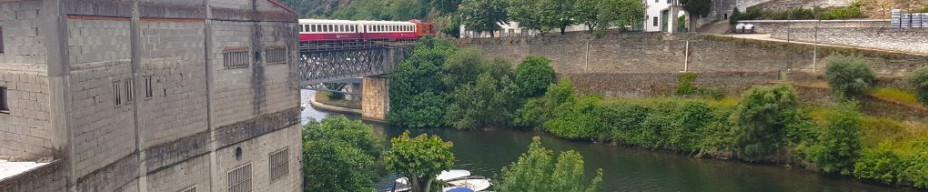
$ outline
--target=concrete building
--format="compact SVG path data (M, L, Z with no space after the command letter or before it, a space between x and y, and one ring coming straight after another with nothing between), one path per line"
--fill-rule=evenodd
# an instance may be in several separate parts
M677 18L684 15L681 8L679 6L678 0L644 0L646 7L643 31L649 32L674 32L678 25Z
M299 84L295 70L297 59L296 14L273 0L0 0L0 160L0 167L15 162L30 166L20 173L0 177L0 192L37 191L300 191L302 181L299 112Z

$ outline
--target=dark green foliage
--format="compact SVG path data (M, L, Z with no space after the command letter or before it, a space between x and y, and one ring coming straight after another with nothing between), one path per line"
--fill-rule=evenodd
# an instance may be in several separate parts
M584 182L584 164L583 157L576 152L572 151L563 152L554 159L555 155L553 151L545 148L541 145L541 139L535 136L527 152L522 154L517 161L502 169L500 180L494 184L496 189L507 192L561 191L580 192L593 192L598 191L599 185L602 181L602 169L598 170L597 174L589 184Z
M873 149L864 150L860 158L854 166L853 173L857 178L879 182L887 184L891 184L897 181L903 164L901 158L885 146L881 146Z
M414 138L410 138L408 130L400 136L391 139L391 148L383 155L388 169L407 177L412 188L412 191L417 191L424 192L429 191L433 180L442 170L448 170L453 166L455 157L451 150L454 145L450 142L445 142L437 136L430 137L424 134Z
M499 76L497 79L488 72L478 75L476 82L467 84L455 90L451 95L451 104L448 109L445 117L445 121L454 128L461 129L477 128L487 126L507 126L513 118L514 112L521 102L516 95L517 88L508 76Z
M868 61L858 56L833 55L828 57L828 62L824 77L836 95L840 98L845 98L863 95L872 90L875 80L875 75L869 65Z
M741 100L732 117L735 123L734 130L734 151L738 157L748 161L753 161L760 160L779 151L784 144L787 128L790 124L799 120L799 102L795 90L791 87L787 85L778 85L776 86L757 86L745 92Z
M926 105L928 105L928 67L921 67L907 75L906 80L911 87L915 88L917 97L920 101Z
M735 8L734 9L732 14L729 18L730 24L737 24L738 21L745 20L753 20L758 18L762 16L762 13L760 9L756 8L748 8L745 12L741 12L739 9Z
M901 170L900 176L902 180L913 183L911 184L918 188L928 188L928 153L923 152L905 157L904 159L905 163L904 164L906 168L903 170ZM928 147L923 145L923 147Z
M679 1L683 6L684 10L686 10L691 16L696 17L703 17L708 15L711 10L712 6L712 1L710 0L679 0Z
M321 122L311 122L303 127L302 136L304 142L303 147L304 191L371 191L376 181L382 175L383 165L377 161L381 156L383 148L383 140L374 134L371 127L360 121L352 121L342 116L334 116L325 119Z
M537 99L530 99L517 111L517 115L513 123L518 126L536 128L541 127L544 123L552 118L556 108L567 102L573 102L577 99L573 89L572 83L569 79L565 79L555 84L551 84L545 93L544 97Z
M853 103L842 107L832 114L829 114L826 118L829 123L828 127L820 134L816 144L810 149L807 155L811 161L815 163L823 171L827 173L837 172L843 175L849 175L853 173L855 163L860 154L861 147L860 136L860 123L863 116L857 110L858 107Z
M678 81L677 87L676 90L676 94L681 95L687 95L695 93L697 89L693 84L697 77L697 73L682 73L677 75Z
M506 22L510 19L507 14L508 4L506 0L462 0L459 11L461 15L461 24L465 25L469 30L477 32L490 32L499 30L500 28L498 24Z
M446 100L445 92L450 89L443 83L441 74L446 58L455 51L455 47L446 41L425 37L420 42L413 54L395 69L389 76L391 109L387 116L387 121L393 125L412 128L438 127L442 125Z
M677 75L678 79L678 82L676 90L676 94L682 96L693 95L697 95L718 100L723 99L725 95L721 90L717 89L709 89L699 88L692 84L697 78L697 73L682 73Z
M549 85L555 82L556 78L554 69L550 65L550 60L544 57L534 56L530 56L525 58L517 68L515 74L515 82L519 88L519 92L522 96L529 97L535 97L543 95Z
M571 139L591 139L600 138L597 133L607 133L602 125L602 120L596 116L592 115L596 103L600 98L593 96L585 96L573 101L568 101L555 108L553 114L554 118L544 122L544 130L560 137Z
M463 86L472 83L477 79L478 75L484 72L486 68L485 66L487 62L480 53L474 50L463 50L455 52L448 57L443 67L442 74L442 81L446 87L455 88Z

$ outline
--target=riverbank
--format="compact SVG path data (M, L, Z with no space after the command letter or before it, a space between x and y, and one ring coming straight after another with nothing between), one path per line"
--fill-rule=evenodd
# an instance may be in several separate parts
M315 109L333 112L349 114L354 115L362 115L361 105L361 101L335 100L329 99L327 92L316 92L309 100L309 104Z

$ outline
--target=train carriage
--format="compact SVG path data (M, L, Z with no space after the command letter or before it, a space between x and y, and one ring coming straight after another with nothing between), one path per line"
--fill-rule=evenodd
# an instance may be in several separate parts
M310 43L340 41L389 41L416 40L421 37L427 35L434 35L433 27L431 23L423 22L417 20L403 21L365 21L333 20L301 19L299 33L300 43Z

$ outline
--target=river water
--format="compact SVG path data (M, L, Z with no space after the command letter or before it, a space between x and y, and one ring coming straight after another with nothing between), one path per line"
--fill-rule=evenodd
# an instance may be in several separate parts
M915 191L908 189L900 189L863 183L847 178L823 176L813 172L773 165L753 165L737 162L693 158L689 156L667 152L654 151L614 145L567 141L541 133L503 129L475 131L460 131L447 129L410 130L413 135L425 133L438 136L454 144L453 151L455 155L455 169L469 169L473 174L494 178L502 168L517 160L518 156L525 152L533 136L540 136L544 146L557 152L569 150L577 151L584 157L588 181L600 167L604 172L601 191L656 192L674 192L678 191L695 192L725 192L734 191L757 192L775 192L784 191L807 192L906 191ZM305 103L314 93L306 90L301 93L306 108L301 115L305 123L308 118L321 119L336 114L314 110ZM374 127L376 133L383 135L388 142L391 137L400 135L405 129L389 127L379 123L367 122ZM357 115L348 118L358 119ZM388 178L383 181L392 180Z

